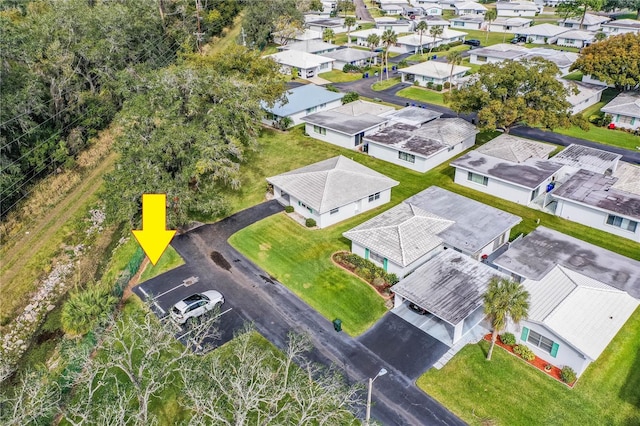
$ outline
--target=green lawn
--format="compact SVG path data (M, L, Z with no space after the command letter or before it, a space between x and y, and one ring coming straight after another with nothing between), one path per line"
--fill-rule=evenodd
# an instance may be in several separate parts
M570 389L501 349L497 347L490 362L484 359L489 344L485 342L467 346L459 353L441 370L432 369L418 379L418 386L439 401L469 424L524 425L640 425L640 309L637 309L620 333L616 336L596 362L591 365L579 380L574 389Z
M359 73L346 73L340 70L335 70L323 73L317 75L319 77L335 83L349 82L361 79L363 74Z
M393 77L391 78L380 81L378 81L371 86L372 90L377 91L381 91L392 87L400 83L402 78L398 77ZM382 73L384 74L384 78L386 78L386 73Z
M168 246L156 265L154 266L150 263L148 263L140 278L140 282L145 281L177 267L185 263L184 261L172 246Z
M443 93L441 93L424 88L413 86L415 87L410 87L400 90L396 95L421 102L424 102L437 105L446 106L443 99Z
M383 299L367 284L333 264L330 259L331 254L339 250L349 250L349 244L340 234L355 225L352 220L324 230L308 230L282 213L266 219L233 235L229 241L237 249L263 268L272 276L279 280L311 306L329 320L342 318L344 331L352 335L358 335L366 330L386 312Z
M466 38L467 40L472 39L476 39L480 40L482 46L488 46L501 43L508 42L513 38L513 34L509 33L495 32L490 32L478 30L469 30L462 28L455 27L454 30L459 31L465 32L469 35Z
M461 51L461 52L469 50L471 46L465 45L458 45L460 46L455 46L445 51L441 51L428 53L428 50L421 54L415 54L410 56L405 59L410 62L412 61L417 62L423 62L434 55L437 55L438 57L445 56L448 52L453 51Z
M542 47L557 50L562 50L562 51L578 53L580 50L579 48L562 46L554 44L545 44L543 45L539 44L527 43L526 42L525 47L530 48Z
M564 79L572 81L582 81L583 74L579 71L575 71L563 77Z

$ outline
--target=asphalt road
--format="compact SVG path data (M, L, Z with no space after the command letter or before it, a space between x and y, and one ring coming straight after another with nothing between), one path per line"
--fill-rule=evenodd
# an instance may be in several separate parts
M371 89L371 85L376 81L374 78L368 78L345 83L333 83L334 86L345 92L352 91L356 91L361 95L370 98L377 98L389 103L404 106L408 103L413 103L426 106L427 108L443 113L442 118L461 117L468 121L475 123L476 114L458 114L452 110L446 107L416 101L396 95L396 93L404 88L412 86L407 83L403 83L382 91L375 91ZM632 150L605 145L595 142L529 127L523 126L517 126L511 129L510 133L514 135L556 144L563 146L568 146L571 144L577 144L616 153L622 155L622 160L631 163L640 164L640 149ZM611 137L615 138L616 132L612 131ZM640 138L638 138L638 146L640 146Z
M370 13L366 7L363 0L353 0L355 7L355 14L359 22L363 21L366 22L375 22Z
M221 291L225 297L220 327L228 327L222 340L228 339L244 323L252 323L259 332L279 348L285 348L288 332L308 334L314 346L309 358L324 365L334 365L341 369L350 383L366 383L367 379L376 375L382 366L390 372L376 380L373 393L372 417L384 425L460 425L465 424L440 404L416 387L414 380L419 368L412 366L411 378L395 366L402 366L405 351L399 349L395 358L386 353L381 356L376 352L376 346L386 347L385 340L370 343L374 340L390 338L384 331L376 335L375 339L365 336L355 339L343 333L334 332L331 322L312 309L286 288L245 258L227 243L227 239L234 233L250 224L281 211L282 207L273 200L246 210L214 224L205 225L175 237L171 244L184 259L187 264L140 284L133 290L141 296L171 291L157 298L158 312L166 311L171 304L192 293L211 288ZM192 276L199 276L199 282L186 288L178 285L185 279ZM364 417L364 406L358 416ZM425 362L423 370L429 365Z

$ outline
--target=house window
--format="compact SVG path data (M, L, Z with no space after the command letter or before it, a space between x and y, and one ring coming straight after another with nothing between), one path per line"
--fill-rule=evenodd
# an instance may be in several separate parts
M526 341L531 344L536 346L547 352L551 353L554 345L553 341L532 330L529 330L528 335Z
M628 124L632 124L633 120L633 118L629 116L619 115L618 118L617 122L620 123Z
M606 223L613 226L626 230L633 232L635 232L637 228L638 222L628 219L620 217L613 215L608 215Z
M333 215L338 213L339 212L339 208L335 208L335 209L330 210L330 215Z
M488 185L488 177L477 174L470 172L468 172L468 181L470 181L486 186Z
M384 263L384 257L379 254L372 251L370 251L369 254L369 259L375 262L382 264Z
M485 56L477 56L477 61L480 62L487 62L487 57Z
M399 151L398 154L398 158L401 160L406 161L411 163L415 163L415 155Z
M310 213L313 213L313 209L312 208L308 206L304 203L300 201L298 201L298 205L302 207L307 209Z
M372 202L379 199L380 197L380 192L377 192L377 193L369 195L368 200L370 202Z
M315 107L308 108L306 111L307 113L311 113L316 112L317 108L318 107L313 106Z
M326 135L326 128L325 128L318 126L314 125L314 133L323 134L321 135Z
M326 103L324 103L320 105L319 108L321 108L321 109L326 107Z

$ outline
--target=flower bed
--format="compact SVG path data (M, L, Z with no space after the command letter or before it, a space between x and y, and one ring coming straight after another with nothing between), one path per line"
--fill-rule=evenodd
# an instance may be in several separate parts
M332 261L337 265L347 270L357 276L370 285L382 296L386 299L391 298L391 286L398 282L398 277L394 274L388 274L384 269L379 267L368 260L362 258L352 253L343 251L332 254Z
M561 378L561 369L548 363L547 361L542 359L537 356L531 361L527 361L516 355L514 352L513 346L507 345L502 342L499 335L496 340L496 345L499 346L515 356L533 366L556 380L567 385L572 388L575 385L576 381L572 382L571 384L563 382ZM484 339L490 342L491 340L491 332L484 337ZM550 366L548 365L552 365L550 369L546 369L545 367Z

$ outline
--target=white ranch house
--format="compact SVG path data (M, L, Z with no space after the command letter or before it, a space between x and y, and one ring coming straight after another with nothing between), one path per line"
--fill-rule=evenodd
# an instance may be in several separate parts
M477 30L482 29L485 23L483 16L471 15L465 15L467 16L462 16L451 18L449 20L452 28L463 28L469 30Z
M312 54L321 55L337 50L340 46L328 43L321 40L304 40L306 41L301 41L290 43L286 45L277 47L279 51L287 51L289 50L305 52Z
M571 113L576 114L582 112L587 108L600 102L602 94L606 88L600 85L591 84L574 81L568 81L563 79L559 79L569 91L569 95L566 100L571 104ZM578 93L574 93L574 89L578 89Z
M442 62L432 61L428 61L397 70L401 75L401 82L412 82L417 81L419 86L426 87L430 81L435 86L439 84L444 85L445 81L455 85L457 80L465 75L470 69L469 67L455 65L451 75L451 65Z
M373 64L377 64L378 53L359 49L349 48L340 49L327 53L323 53L322 56L329 58L334 59L333 65L333 69L343 70L344 66L348 64L356 66L365 66L370 63Z
M533 19L524 18L520 17L499 17L491 22L489 26L490 31L495 32L502 32L515 33L522 29L530 27Z
M594 32L579 30L571 30L561 34L558 37L556 44L560 46L565 46L570 47L581 48L587 46L591 44L595 41L595 34Z
M344 33L347 32L347 28L344 24L344 19L340 18L334 19L317 19L306 23L306 27L311 30L323 33L325 29L331 29L336 34ZM353 30L353 26L350 28Z
M630 129L640 129L640 93L628 92L623 92L610 101L605 107L601 108L601 111L611 115L612 117L612 123L619 127Z
M484 15L488 9L486 7L479 3L471 1L462 1L454 4L454 8L457 15L461 16L468 15Z
M296 213L306 218L313 218L319 228L324 228L385 204L390 201L392 187L397 186L398 182L343 156L339 156L266 179L273 187L274 198L286 206L293 206Z
M535 44L551 44L555 43L559 36L563 33L570 31L569 29L546 23L519 30L516 34L519 35L526 36L528 42Z
M540 7L533 2L525 1L499 1L495 3L498 17L535 17L540 11Z
M384 17L375 19L376 29L389 30L393 30L397 34L410 32L413 30L414 24L413 22L408 20L402 19L398 19L387 17Z
M640 34L640 21L631 19L623 19L619 20L615 20L605 23L601 24L602 31L610 35L615 35L627 33L631 33Z
M280 71L285 75L289 75L296 73L302 78L309 78L314 77L321 73L331 71L334 59L297 50L286 50L266 56L281 65Z
M266 117L262 120L264 124L271 125L277 124L284 117L289 117L292 121L292 125L296 125L300 124L303 117L316 112L334 108L342 105L342 99L345 94L330 91L322 87L310 84L288 90L285 94L287 101L286 103L277 102L272 107L262 102L262 107L266 113Z
M590 31L596 31L600 30L602 25L612 20L612 19L606 16L601 16L588 13L584 15L584 19L581 26L581 17L577 17L564 19L558 21L558 25L562 27L579 30Z

